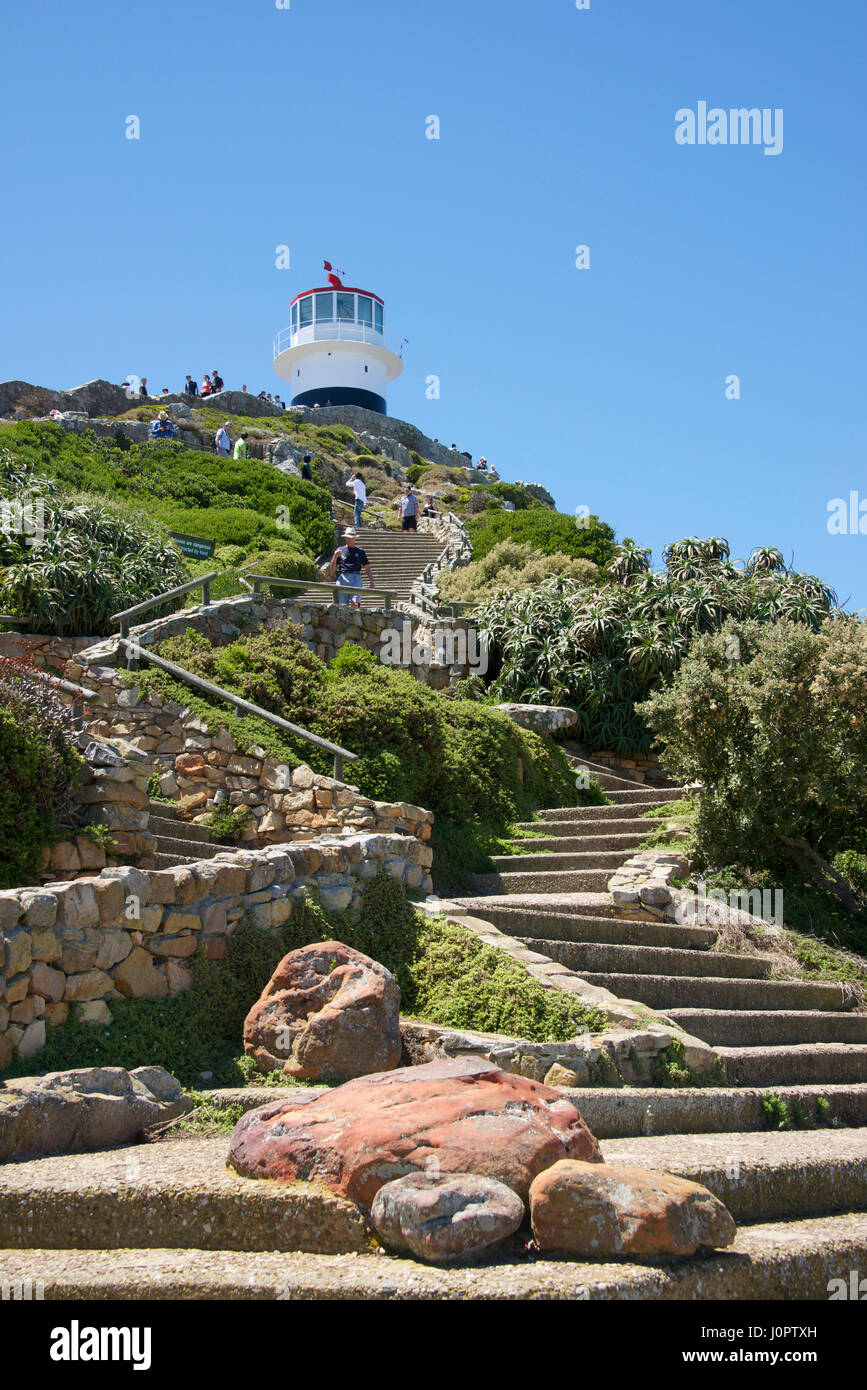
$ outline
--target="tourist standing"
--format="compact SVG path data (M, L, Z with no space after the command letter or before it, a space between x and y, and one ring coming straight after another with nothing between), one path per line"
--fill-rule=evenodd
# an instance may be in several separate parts
M367 502L366 486L360 472L356 470L349 478L347 484L354 493L355 497L354 510L354 527L360 527L362 523L362 511Z
M311 467L311 457L309 454L305 454L303 458L301 469L301 477L303 480L312 481L313 479Z
M399 513L403 532L417 532L418 501L411 488L408 484L399 504Z
M247 434L242 432L234 447L233 459L247 459L248 455L247 446Z
M214 369L212 375L212 392L215 394L223 390L224 383L216 368Z
M198 385L196 381L192 379L191 374L187 374L184 390L187 395L194 397L198 395Z
M230 422L227 421L216 433L214 438L215 450L220 456L227 457L231 453L232 445L229 433Z
M357 534L353 527L348 527L343 536L345 544L335 551L330 564L330 571L339 586L360 590L362 587L362 569L366 572L371 589L376 588L372 575L366 553L357 543ZM360 601L354 593L353 596L338 594L338 606L347 604L356 609L360 608Z

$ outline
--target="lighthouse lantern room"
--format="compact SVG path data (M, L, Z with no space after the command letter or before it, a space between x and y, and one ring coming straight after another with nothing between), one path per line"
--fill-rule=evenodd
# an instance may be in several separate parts
M290 385L289 401L290 405L318 406L354 404L385 415L387 384L403 372L402 358L385 347L384 300L369 291L346 287L328 261L324 262L329 285L299 293L290 306L290 325L277 335L274 345L274 367L277 374Z

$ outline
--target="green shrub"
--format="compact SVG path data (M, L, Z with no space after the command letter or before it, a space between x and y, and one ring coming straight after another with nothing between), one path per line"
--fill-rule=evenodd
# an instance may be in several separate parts
M484 600L505 589L511 592L537 587L552 576L560 576L591 585L599 576L599 569L591 561L562 554L542 555L535 553L529 544L506 540L497 544L481 560L439 576L437 582L444 599L461 601Z
M585 524L580 526L576 517L552 511L542 504L511 512L499 510L488 512L477 518L469 518L466 524L473 548L474 561L482 560L495 545L504 540L527 543L533 551L543 555L563 553L573 558L585 558L600 566L604 566L613 554L614 530L594 515L583 519Z
M826 620L817 633L803 622L729 624L722 632L697 638L671 684L650 697L639 709L655 734L669 768L686 778L703 782L695 833L699 855L710 864L745 864L768 869L794 864L803 874L838 897L856 918L867 903L856 871L861 855L851 853L852 842L867 826L867 626L853 617ZM841 874L828 861L830 856L848 851Z
M277 534L278 515L298 533L300 549L316 555L331 544L330 496L324 488L280 472L264 460L234 460L199 450L190 450L171 440L119 448L114 442L86 433L82 435L71 434L54 424L24 421L3 430L3 441L19 464L28 465L67 488L83 490L121 501L131 510L137 510L170 529L213 538L219 544L246 544L253 536ZM240 540L232 530L240 525L236 513L246 512L256 519Z
M316 580L316 566L309 557L298 552L286 549L258 552L249 557L238 571L243 575L254 574L278 578L312 580ZM276 586L272 587L265 585L264 590L287 598L298 592Z
M183 582L188 576L176 546L148 526L103 505L71 497L5 450L0 451L0 499L32 509L34 520L40 507L44 537L37 545L23 532L0 533L0 609L22 615L31 631L59 636L102 635L115 629L111 615Z
M617 547L605 583L593 588L555 576L534 589L495 597L476 616L489 641L495 692L499 699L562 704L574 708L579 716L575 735L585 747L627 755L650 752L652 740L646 713L636 707L676 673L692 639L703 633L725 630L729 622L754 621L764 626L786 621L807 630L817 628L837 607L834 592L814 577L786 571L734 567L726 557L726 543L719 538L678 542L667 548L668 568L663 574L644 569L644 553L630 541Z
M217 649L192 631L162 644L160 654L220 686L360 755L351 766L351 781L371 798L413 802L435 812L435 841L450 823L463 827L470 840L530 815L538 806L575 805L575 782L561 749L477 700L445 699L404 671L379 665L348 642L341 648L330 669L303 644L297 629L288 628L242 638ZM308 763L315 771L331 774L329 754L289 734L280 734L289 761ZM149 668L135 675L137 680L194 706L189 691ZM211 726L229 725L221 709L198 700L195 705ZM249 742L268 742L253 734Z
M71 743L74 725L70 712L24 662L0 657L0 766L4 771L0 783L0 888L9 888L38 883L43 849L57 838L58 816L65 810L83 760Z

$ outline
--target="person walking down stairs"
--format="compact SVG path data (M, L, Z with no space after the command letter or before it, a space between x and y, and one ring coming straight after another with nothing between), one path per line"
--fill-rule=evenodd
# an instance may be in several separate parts
M344 533L344 545L335 550L330 566L332 577L336 577L337 585L358 589L362 589L362 569L366 572L371 589L376 588L366 552L357 543L357 534L354 528L350 527ZM349 604L357 610L360 606L359 599L355 595L345 596L341 594L338 598L338 605Z

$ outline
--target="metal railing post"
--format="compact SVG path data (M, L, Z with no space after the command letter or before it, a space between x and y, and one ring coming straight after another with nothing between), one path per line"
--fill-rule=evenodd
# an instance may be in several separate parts
M343 756L339 754L334 755L333 774L335 781L343 781L344 773Z
M203 606L210 606L210 585L211 583L210 579L205 579L203 583Z

